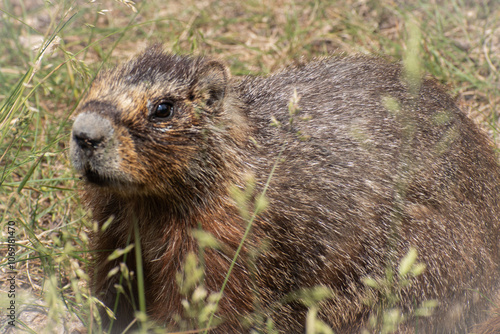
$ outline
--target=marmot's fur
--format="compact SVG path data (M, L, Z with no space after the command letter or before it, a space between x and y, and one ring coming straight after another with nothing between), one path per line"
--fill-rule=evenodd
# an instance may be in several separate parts
M162 324L172 325L176 314L182 314L181 296L175 279L188 253L200 251L192 230L200 228L212 234L223 247L204 250L205 286L209 292L218 292L247 226L231 193L231 187L245 188L249 177L255 178L255 195L261 192L276 162L267 193L268 208L257 217L227 284L216 315L223 321L212 333L238 333L250 330L242 319L256 310L273 319L276 329L283 333L303 333L307 308L300 302L286 299L294 292L321 284L333 289L333 297L320 303L319 317L338 333L360 332L373 308L364 302L366 297L378 298L363 282L363 277L383 278L388 267L396 272L401 259L412 246L418 250L418 260L426 265L425 272L397 294L402 313L409 314L425 300L438 299L439 305L431 317L410 318L400 328L400 332L453 333L470 331L477 322L483 321L499 282L500 170L490 142L433 79L407 80L402 66L367 57L334 57L290 67L268 76L232 79L225 64L209 58L171 55L154 46L127 63L99 74L81 103L71 136L71 157L76 170L83 175L83 198L100 227L111 218L109 227L92 235L93 261L92 283L97 296L113 310L119 274L107 277L123 258L107 261L111 251L135 242L133 224L139 228L148 315ZM134 318L134 308L123 295L118 304L114 329L122 329ZM125 260L129 270L137 272L133 251ZM130 293L137 299L136 280ZM295 92L298 98L290 108Z

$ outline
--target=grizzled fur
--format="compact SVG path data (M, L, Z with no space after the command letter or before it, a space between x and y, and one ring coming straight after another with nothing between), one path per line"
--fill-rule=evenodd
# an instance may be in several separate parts
M242 320L259 303L281 333L303 333L307 309L298 302L284 302L291 292L321 284L334 290L334 297L321 304L320 317L338 333L358 333L371 310L363 301L369 292L362 282L363 276L383 277L386 266L395 268L409 247L415 247L428 269L400 294L400 307L408 313L424 300L437 299L440 303L433 317L412 319L400 327L401 334L413 331L451 333L469 331L487 315L488 298L494 295L499 283L500 171L489 141L433 80L424 79L420 86L405 81L402 67L364 56L329 58L291 67L266 77L231 79L226 65L208 58L171 55L154 46L124 65L99 74L81 105L72 132L71 157L76 170L83 175L83 198L100 227L112 217L110 227L93 235L94 263L92 282L96 295L113 308L118 275L107 278L108 272L124 259L106 260L112 250L125 247L135 222L140 232L148 314L162 324L173 324L173 315L182 313L181 298L175 278L189 252L198 252L198 244L191 231L199 227L215 236L225 246L218 250L205 250L205 287L211 292L219 291L246 226L230 193L231 186L243 187L250 174L261 191L284 144L284 150L268 188L269 207L254 223L253 232L245 244L221 300L218 315L223 321L213 333L246 332ZM124 328L133 318L133 309L122 296L114 329ZM296 90L299 110L291 123L288 105ZM135 271L134 255L127 256L128 268ZM158 112L166 107L173 114Z

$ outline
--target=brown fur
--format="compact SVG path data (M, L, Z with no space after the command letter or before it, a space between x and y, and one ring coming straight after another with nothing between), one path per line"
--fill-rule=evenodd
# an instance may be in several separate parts
M268 77L232 79L223 63L205 58L168 55L155 46L126 64L100 74L80 106L72 134L71 153L74 166L84 177L83 199L101 226L112 216L110 228L93 236L94 261L93 288L106 305L112 306L116 293L113 287L118 278L106 276L122 259L106 261L112 250L125 247L135 222L139 226L145 275L147 308L151 317L163 324L172 324L174 314L182 314L181 297L175 279L188 253L199 250L191 231L200 226L224 244L223 250L207 250L205 261L205 285L210 292L218 292L246 227L230 194L230 187L244 188L248 175L255 177L258 192L262 190L283 145L285 149L268 189L269 207L258 218L238 260L221 301L218 315L224 320L213 333L246 332L241 318L252 313L257 302L283 333L304 332L306 308L298 302L281 303L291 292L318 285L329 286L335 295L321 305L320 317L339 333L359 332L372 309L363 303L370 290L362 283L363 276L382 277L387 266L395 268L409 247L415 247L428 270L400 293L402 311L410 313L421 302L433 298L441 302L433 317L412 319L400 327L400 333L410 333L414 327L424 332L454 333L467 331L486 317L487 299L498 288L500 193L500 170L489 141L433 80L423 80L416 95L409 91L400 66L367 57L346 57L330 58L287 68ZM133 308L123 301L117 313L119 329L133 318ZM170 118L156 117L155 105L172 102L175 114ZM290 123L288 106L295 89L300 99L298 113ZM126 265L135 271L133 256L129 254ZM387 108L389 99L397 102L397 108ZM250 263L250 254L257 252L254 267ZM273 116L282 126L270 126Z
M477 334L496 334L500 333L500 311L497 307L497 310L491 314L490 318L473 329L472 333Z

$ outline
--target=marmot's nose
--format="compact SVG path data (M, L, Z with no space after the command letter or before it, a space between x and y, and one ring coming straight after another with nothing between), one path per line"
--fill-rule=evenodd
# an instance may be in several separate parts
M96 148L102 142L104 138L102 137L97 138L93 137L89 137L87 133L81 132L83 133L75 133L74 132L73 137L79 147L84 150L92 150Z
M78 115L73 125L73 131L72 136L74 141L83 151L90 152L94 150L109 139L113 132L113 128L109 120L95 113L83 113Z

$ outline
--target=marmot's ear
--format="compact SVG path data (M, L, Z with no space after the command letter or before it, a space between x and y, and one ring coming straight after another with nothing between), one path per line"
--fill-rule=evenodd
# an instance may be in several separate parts
M230 75L229 69L222 62L215 60L211 60L204 64L202 69L198 72L196 81L194 84L192 92L193 96L204 101L207 106L211 106L220 102L224 99L226 92Z

